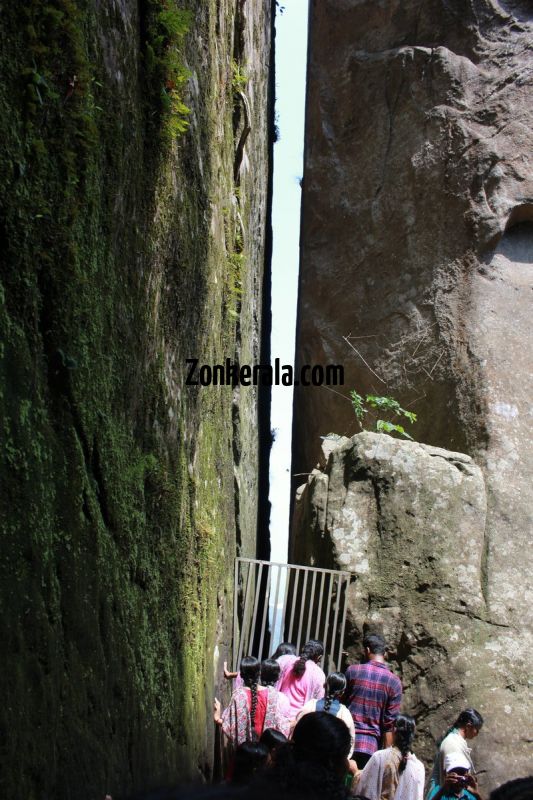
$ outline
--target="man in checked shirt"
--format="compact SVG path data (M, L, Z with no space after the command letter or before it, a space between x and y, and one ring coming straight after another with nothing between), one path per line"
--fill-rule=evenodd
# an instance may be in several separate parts
M384 661L387 649L385 639L378 633L367 633L362 640L366 659L365 663L349 666L346 672L347 684L345 698L346 704L350 710L355 724L355 741L353 758L361 770L376 750L388 747L393 744L393 722L400 710L402 695L402 686L400 680L390 669Z

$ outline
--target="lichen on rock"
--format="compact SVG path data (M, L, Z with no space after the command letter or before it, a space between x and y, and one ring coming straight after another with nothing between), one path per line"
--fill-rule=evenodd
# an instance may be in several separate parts
M2 797L103 797L209 774L213 756L213 732L209 720L214 672L212 652L216 640L227 641L231 614L228 577L237 545L250 556L256 553L258 396L251 393L236 404L231 387L185 388L186 357L212 364L226 357L260 357L262 322L258 293L264 276L269 152L270 77L268 71L271 29L270 3L256 4L243 19L238 2L83 2L76 0L31 1L3 8L0 102L1 155L0 396L0 482L3 668L0 725L5 734ZM228 259L234 245L217 222L234 203L234 100L231 85L231 58L249 60L256 124L246 144L250 173L241 177L241 225L246 235L246 271L237 318L227 316ZM235 470L249 478L239 506L234 501ZM247 37L243 47L234 40L241 28ZM246 421L234 426L240 412Z

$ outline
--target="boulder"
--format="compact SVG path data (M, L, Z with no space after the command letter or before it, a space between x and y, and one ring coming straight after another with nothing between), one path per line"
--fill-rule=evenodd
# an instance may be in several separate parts
M391 648L390 659L404 686L403 709L417 718L416 753L430 765L436 742L462 708L473 706L483 714L487 722L475 744L474 756L485 790L527 772L530 765L528 663L520 626L502 623L487 603L486 546L487 494L482 471L468 455L365 431L350 438L339 438L323 469L315 469L298 493L293 531L291 561L351 571L357 576L350 590L345 648L348 664L360 659L363 628L383 631Z

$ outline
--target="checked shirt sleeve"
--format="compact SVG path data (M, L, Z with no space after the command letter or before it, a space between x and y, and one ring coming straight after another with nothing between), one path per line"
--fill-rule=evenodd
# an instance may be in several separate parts
M387 732L392 730L394 721L400 710L402 695L402 687L400 679L392 673L390 673L387 689L387 701L383 712L382 723L382 731Z

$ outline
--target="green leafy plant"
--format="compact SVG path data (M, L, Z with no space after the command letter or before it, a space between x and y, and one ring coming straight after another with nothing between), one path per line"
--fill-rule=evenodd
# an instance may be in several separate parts
M234 92L236 93L244 90L248 81L248 77L244 68L236 60L232 60L231 64L232 70L232 87Z
M171 140L176 138L187 130L189 123L188 118L190 110L183 100L184 88L192 73L184 66L183 59L184 40L192 23L192 15L190 11L172 7L165 3L153 5L149 20L147 41L145 43L144 61L151 92L155 102L158 93L163 133Z
M408 433L403 426L393 420L400 418L406 418L412 425L418 419L416 414L403 408L395 398L388 396L367 395L364 397L352 389L350 396L355 415L360 425L362 430L368 430L363 424L366 415L370 415L374 420L374 430L381 433L396 434L404 438L412 440L412 436ZM390 416L392 420L377 418L376 412Z

